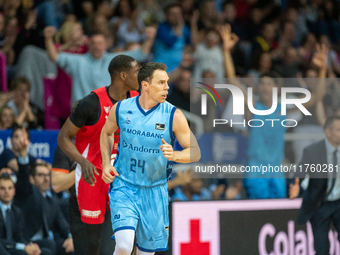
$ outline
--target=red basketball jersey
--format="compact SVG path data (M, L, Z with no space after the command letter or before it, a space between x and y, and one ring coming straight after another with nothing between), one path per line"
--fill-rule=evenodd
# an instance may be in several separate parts
M100 149L100 137L101 131L103 127L113 105L108 95L105 86L92 91L98 95L100 106L100 115L99 119L96 124L88 126L84 125L78 132L75 140L75 144L79 152L96 167L98 171L102 171L102 159ZM119 128L114 135L114 142L112 151L111 160L115 160L114 159L116 155L119 140L120 132ZM138 96L138 92L134 91L130 91L130 97Z

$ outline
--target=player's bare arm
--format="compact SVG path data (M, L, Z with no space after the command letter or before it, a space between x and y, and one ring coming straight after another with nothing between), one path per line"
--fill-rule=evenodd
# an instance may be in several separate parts
M62 192L60 191L66 190L72 187L75 183L75 171L72 171L68 173L63 172L59 171L52 171L52 176L51 181L52 189L57 193Z
M80 129L72 123L70 119L68 118L58 134L58 138L57 140L60 147L66 155L78 163L81 167L82 174L84 181L91 185L95 185L96 179L94 174L99 175L96 167L80 154L72 140L73 137L77 134Z
M176 109L173 118L173 132L179 143L183 149L182 151L174 151L171 145L166 143L163 138L161 147L161 149L165 158L169 160L174 161L180 163L184 163L197 162L201 156L201 152L196 139L189 127L186 119L184 115L180 110Z
M118 128L116 121L116 110L117 102L111 109L110 113L101 132L100 141L100 147L102 158L102 163L103 169L102 174L102 178L105 183L109 183L113 182L114 178L119 175L116 170L111 164L111 156L114 139L114 134Z

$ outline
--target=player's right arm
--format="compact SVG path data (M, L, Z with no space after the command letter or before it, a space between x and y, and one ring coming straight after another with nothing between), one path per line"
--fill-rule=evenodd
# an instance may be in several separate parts
M72 163L65 153L61 150L59 146L58 145L55 151L52 167L52 170L51 175L52 173L51 181L52 189L57 193L70 188L75 184L75 171L71 171Z
M65 154L79 164L80 164L84 181L93 186L96 181L94 173L99 176L96 167L80 154L72 140L72 138L79 132L80 128L74 125L70 119L68 118L58 134L58 144Z
M102 163L103 169L102 174L102 178L105 183L112 183L115 177L119 175L116 170L114 166L111 165L111 156L114 139L114 134L118 128L118 126L116 120L116 112L117 102L112 108L106 121L105 124L102 129L100 139L100 147L102 158Z

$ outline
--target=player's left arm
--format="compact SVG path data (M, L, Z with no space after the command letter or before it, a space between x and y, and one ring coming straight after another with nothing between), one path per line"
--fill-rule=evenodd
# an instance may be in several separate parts
M116 170L111 164L111 156L114 139L114 134L118 128L118 126L116 120L116 112L117 102L111 109L110 113L102 129L100 137L100 147L102 158L102 167L103 165L102 178L105 183L109 183L113 182L114 178L119 175Z
M188 123L183 113L177 108L173 117L173 132L179 143L183 149L182 151L174 151L171 145L166 143L163 138L162 141L163 145L161 147L164 157L172 161L180 163L184 163L197 162L201 156L201 152L196 139L194 135L191 131L189 127Z

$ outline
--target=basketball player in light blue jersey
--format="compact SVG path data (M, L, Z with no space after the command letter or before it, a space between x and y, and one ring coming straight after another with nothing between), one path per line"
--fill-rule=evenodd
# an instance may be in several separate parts
M200 158L200 150L195 137L190 130L187 121L182 112L166 101L169 87L167 82L169 78L166 72L167 66L161 63L147 63L140 68L138 75L138 81L141 87L141 96L121 101L114 105L102 130L100 139L103 167L102 179L107 183L111 183L109 193L112 225L116 244L114 255L130 255L134 245L134 237L136 233L137 255L150 255L157 251L167 250L168 246L169 225L168 210L168 190L167 181L172 169L171 161L182 163L197 162ZM119 127L120 131L120 138L117 155L113 167L110 163L111 148L113 143L114 133ZM183 151L174 151L172 146L175 136L182 147Z

